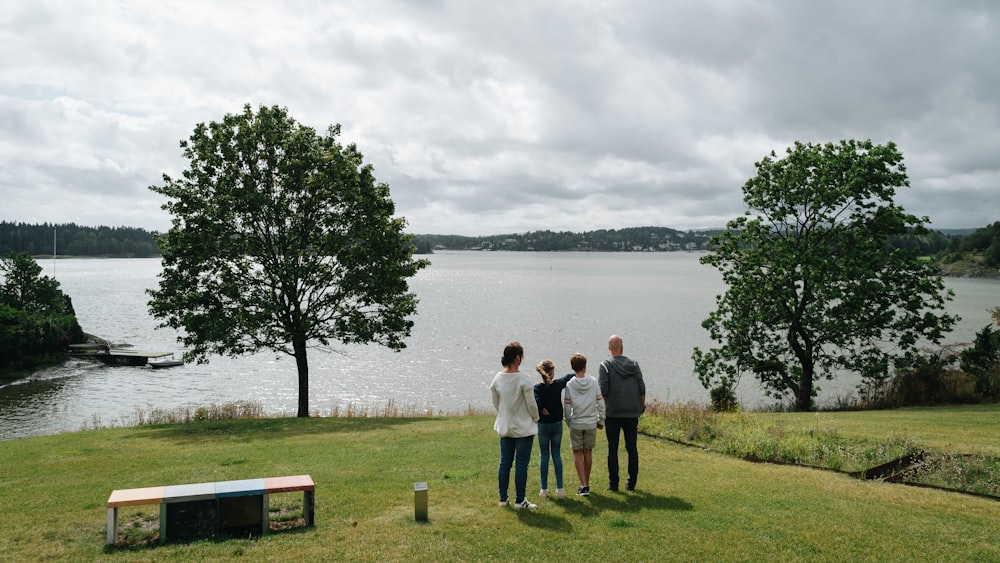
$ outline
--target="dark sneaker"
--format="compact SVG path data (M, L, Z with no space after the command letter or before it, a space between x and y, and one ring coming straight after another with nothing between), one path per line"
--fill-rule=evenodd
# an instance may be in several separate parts
M626 486L626 491L635 491L635 484L631 482L628 482Z
M589 496L590 493L589 486L580 486L576 494L578 496Z
M614 492L618 492L619 490L618 486L616 485L608 485L606 489L608 491Z

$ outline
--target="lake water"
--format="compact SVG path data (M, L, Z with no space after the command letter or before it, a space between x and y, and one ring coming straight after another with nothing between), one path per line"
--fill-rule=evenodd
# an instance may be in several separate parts
M698 263L699 253L588 253L440 252L429 257L431 264L410 281L421 302L407 349L398 353L376 346L337 346L335 350L310 351L310 411L325 416L336 408L379 409L387 405L449 413L491 408L486 387L500 366L499 360L505 343L518 339L526 349L523 370L534 375L533 366L544 358L554 359L559 372L569 372L568 358L576 351L588 355L593 376L598 363L608 356L606 341L612 332L624 336L625 354L641 363L649 400L708 402L708 394L693 374L692 348L713 345L699 323L714 309L716 295L725 291L717 270ZM265 353L240 358L212 357L210 363L159 370L142 367L112 367L77 359L37 373L30 380L0 388L0 440L78 430L84 426L128 423L138 412L227 403L243 400L258 402L270 414L294 414L297 409L297 376L293 359ZM64 292L71 296L83 331L142 350L182 352L172 331L154 328L157 322L148 315L146 289L157 286L160 259L63 259L40 262L48 276L54 272ZM949 342L969 342L976 331L992 322L986 309L1000 304L1000 281L948 278L945 284L957 293L948 310L964 317ZM856 381L821 382L820 403L852 395ZM736 391L742 403L753 407L767 403L754 380L745 377Z

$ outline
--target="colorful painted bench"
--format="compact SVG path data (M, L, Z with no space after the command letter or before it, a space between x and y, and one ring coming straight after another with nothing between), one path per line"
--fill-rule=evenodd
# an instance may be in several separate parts
M169 536L187 537L197 535L194 531L211 534L221 531L238 531L263 534L268 530L269 494L303 491L303 515L306 526L313 526L315 485L310 475L289 476L154 487L114 490L107 501L107 545L113 545L117 540L118 507L152 504L160 504L160 543L166 542Z

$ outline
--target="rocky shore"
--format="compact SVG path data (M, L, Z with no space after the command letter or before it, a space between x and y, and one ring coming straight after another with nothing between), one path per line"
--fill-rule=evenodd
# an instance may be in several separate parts
M995 279L1000 278L1000 269L989 267L975 261L963 260L942 265L941 270L941 275L948 277L981 278L988 278Z

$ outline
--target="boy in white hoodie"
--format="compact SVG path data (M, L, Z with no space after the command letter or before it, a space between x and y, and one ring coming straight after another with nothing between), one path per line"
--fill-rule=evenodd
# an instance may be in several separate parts
M564 400L564 417L570 429L571 446L573 451L575 465L581 484L577 492L577 496L589 496L590 491L589 483L592 465L592 451L596 443L597 430L603 428L605 417L605 403L596 379L586 375L587 358L583 354L575 353L570 357L570 364L576 375L567 382Z

